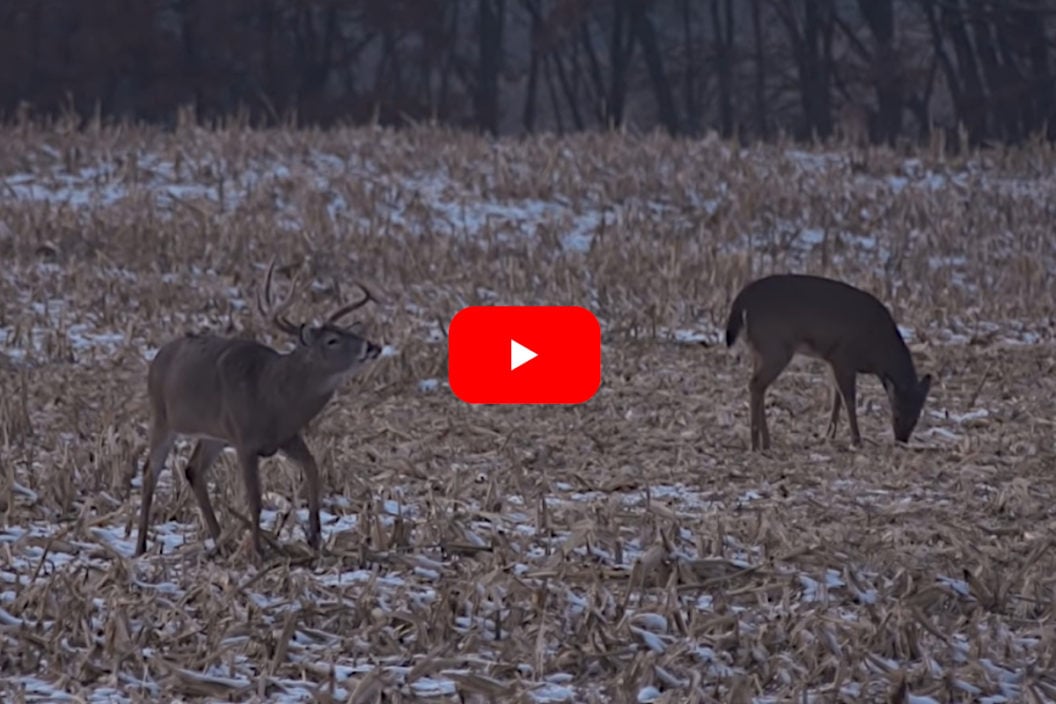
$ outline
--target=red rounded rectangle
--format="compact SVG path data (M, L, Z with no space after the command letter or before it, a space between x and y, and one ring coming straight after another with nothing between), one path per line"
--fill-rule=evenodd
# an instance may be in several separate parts
M448 364L449 384L454 394L464 402L479 404L572 404L586 402L597 392L601 382L601 332L599 322L589 310L576 306L472 306L460 310L451 321L448 332Z

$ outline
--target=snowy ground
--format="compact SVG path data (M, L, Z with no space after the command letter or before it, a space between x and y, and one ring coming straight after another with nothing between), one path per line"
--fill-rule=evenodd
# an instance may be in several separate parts
M1037 156L958 162L876 155L863 167L848 154L597 137L500 144L440 133L347 132L324 135L130 132L80 138L34 133L0 154L0 347L2 470L0 481L0 691L29 701L244 700L369 702L381 697L446 701L656 701L884 701L1056 701L1051 627L1054 377L1050 218L1040 202L1054 178ZM165 339L188 328L261 329L248 312L256 279L272 254L301 262L314 280L298 310L309 317L331 303L333 277L366 279L381 295L370 324L386 352L373 371L348 385L308 435L325 474L324 555L306 553L296 471L278 459L265 464L266 517L283 552L260 568L242 548L241 500L231 459L216 466L214 494L229 550L208 545L187 487L163 474L147 557L132 559L146 414L142 388L146 363ZM747 453L747 355L719 343L729 298L748 277L752 270L821 270L868 286L892 302L919 365L939 379L910 448L892 447L884 396L874 379L860 380L864 450L822 440L829 392L823 369L797 361L772 389L768 413L777 448L763 456ZM598 312L605 330L604 386L591 403L575 408L472 408L455 401L446 386L443 329L459 306L481 302L582 304Z

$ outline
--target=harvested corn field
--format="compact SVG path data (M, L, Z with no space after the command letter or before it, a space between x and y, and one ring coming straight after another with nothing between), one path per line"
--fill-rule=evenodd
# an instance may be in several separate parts
M1056 701L1055 414L1056 155L1049 146L965 156L732 144L611 135L495 141L434 129L302 131L104 128L78 132L58 126L5 128L0 150L0 690L8 701L507 701L511 702ZM156 493L147 555L133 558L149 417L145 368L161 344L188 331L248 333L286 350L292 345L254 312L255 294L271 257L305 281L290 317L316 320L363 281L378 300L357 312L384 350L368 370L347 382L306 433L323 475L322 554L307 550L300 472L279 454L261 464L271 556L258 564L248 543L241 481L230 451L212 468L212 496L224 534L212 544L181 471L192 443L181 440ZM843 423L835 442L824 438L832 387L825 365L799 357L768 393L772 451L748 452L748 352L721 342L731 296L750 278L777 270L839 277L873 292L892 308L921 371L936 375L922 418L908 447L894 445L884 391L874 377L859 378L859 420L866 445L851 450ZM580 304L593 310L603 327L603 383L594 399L579 406L468 406L446 388L446 325L464 305Z

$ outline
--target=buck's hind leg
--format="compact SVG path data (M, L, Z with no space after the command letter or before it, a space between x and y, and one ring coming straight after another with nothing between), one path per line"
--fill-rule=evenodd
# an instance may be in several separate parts
M159 476L164 467L165 460L171 450L176 438L176 434L170 431L162 424L155 421L152 427L148 457L143 467L142 478L141 507L137 539L137 545L134 555L139 556L145 552L150 515L154 490Z
M211 505L208 493L208 471L226 446L225 442L208 439L202 439L196 444L191 457L184 469L184 474L194 493L201 514L208 530L213 540L219 542L220 528Z

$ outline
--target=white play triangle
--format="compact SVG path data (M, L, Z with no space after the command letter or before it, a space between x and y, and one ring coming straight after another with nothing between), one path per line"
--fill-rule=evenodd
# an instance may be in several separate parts
M515 370L524 364L538 356L535 352L517 342L511 339L510 346L510 371Z

